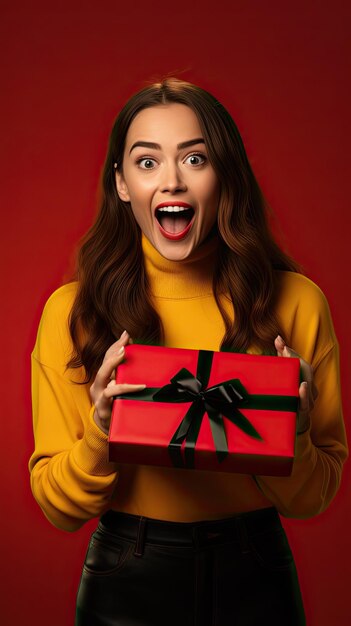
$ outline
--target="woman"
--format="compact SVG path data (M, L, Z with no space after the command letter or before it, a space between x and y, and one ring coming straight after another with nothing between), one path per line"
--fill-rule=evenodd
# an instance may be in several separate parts
M102 208L80 251L77 282L63 286L52 295L44 310L33 355L33 401L35 449L30 461L32 492L49 520L59 528L74 531L90 518L102 516L89 545L77 599L76 626L201 624L253 626L262 623L297 626L306 623L294 561L278 515L300 518L316 515L327 507L337 491L347 450L341 409L337 344L327 302L318 287L296 271L296 265L275 244L267 226L264 201L232 118L215 98L198 87L176 79L167 79L135 94L120 113L113 128L103 176ZM184 348L273 353L281 357L300 356L304 380L301 384L294 466L290 477L267 477L108 463L108 432L113 397L139 389L144 385L115 384L115 372L124 357L125 346L132 341Z

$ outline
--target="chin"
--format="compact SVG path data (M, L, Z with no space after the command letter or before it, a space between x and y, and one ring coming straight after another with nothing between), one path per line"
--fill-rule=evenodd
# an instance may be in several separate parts
M193 246L185 248L179 246L176 250L175 245L171 248L164 246L157 246L157 250L162 256L168 260L173 261L179 261L184 260L190 256L194 249L196 249L196 245L194 248Z

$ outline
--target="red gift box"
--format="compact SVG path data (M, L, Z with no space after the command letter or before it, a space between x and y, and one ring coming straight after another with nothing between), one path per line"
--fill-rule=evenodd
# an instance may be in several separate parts
M125 360L118 366L116 381L120 383L147 384L145 391L116 396L113 406L109 436L109 460L121 463L187 468L204 470L286 476L291 473L294 454L300 366L299 359L220 352L202 351L139 345L126 345Z

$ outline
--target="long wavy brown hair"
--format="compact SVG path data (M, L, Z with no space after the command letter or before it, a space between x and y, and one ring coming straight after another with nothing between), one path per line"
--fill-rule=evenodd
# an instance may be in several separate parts
M240 134L231 116L214 96L197 86L175 78L167 78L161 82L147 86L131 97L119 114L112 129L107 156L103 171L101 207L95 222L85 237L79 252L77 273L78 289L70 317L70 331L75 351L67 366L75 368L84 366L87 382L92 379L100 365L107 349L125 328L136 342L163 345L163 325L153 306L141 248L141 231L133 215L130 203L121 201L116 190L114 163L123 172L123 156L127 132L134 117L145 108L174 102L188 105L197 115L211 163L221 184L221 192L218 210L217 229L221 243L213 280L213 293L224 320L226 330L221 345L221 350L245 351L253 345L265 351L271 351L279 326L274 312L277 293L277 270L299 271L297 264L278 247L270 231L267 219L267 205L249 163ZM225 310L223 304L223 294L230 298L235 312L235 325Z

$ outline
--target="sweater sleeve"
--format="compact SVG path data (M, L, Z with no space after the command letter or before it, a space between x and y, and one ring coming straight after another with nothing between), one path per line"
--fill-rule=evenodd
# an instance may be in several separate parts
M293 327L288 332L291 347L312 364L314 379L318 392L314 407L310 414L311 422L309 429L296 437L295 456L292 473L289 477L278 477L256 476L255 480L259 488L283 516L297 518L307 518L318 514L326 509L336 494L340 483L343 465L348 455L348 450L343 418L340 385L339 356L339 348L334 332L328 305L323 294L316 292L316 299L311 304L311 310L303 314L296 312Z
M84 522L102 513L109 505L118 477L116 464L108 461L107 436L98 428L93 419L94 408L90 402L88 386L71 380L75 372L65 368L68 347L67 330L67 317L62 316L63 311L58 298L49 299L45 308L39 328L37 340L32 356L32 387L33 421L35 448L29 462L32 492L47 518L57 527L71 532L82 526Z

